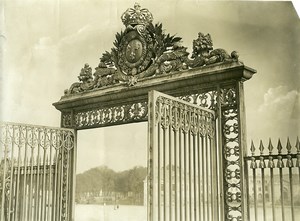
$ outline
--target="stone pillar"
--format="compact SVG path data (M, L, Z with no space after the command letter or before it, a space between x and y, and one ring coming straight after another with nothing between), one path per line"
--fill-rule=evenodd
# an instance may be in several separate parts
M220 109L219 113L220 115L219 122L220 144L222 159L222 167L221 171L223 179L221 184L222 186L221 197L224 204L223 205L224 210L221 215L227 221L237 221L246 220L247 205L246 204L247 201L245 192L244 179L244 153L246 149L246 138L245 133L246 131L245 122L244 95L242 79L225 86L221 87L219 91L220 95L220 101L219 105Z

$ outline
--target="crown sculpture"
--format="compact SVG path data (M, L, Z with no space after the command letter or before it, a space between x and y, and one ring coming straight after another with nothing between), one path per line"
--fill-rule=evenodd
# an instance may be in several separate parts
M113 44L114 46L109 53L107 50L100 59L100 62L94 73L92 73L92 68L86 63L82 69L79 76L79 82L72 84L70 88L64 92L67 95L93 90L104 87L117 84L124 84L128 86L135 85L139 79L165 74L170 74L179 71L213 64L223 62L230 62L238 60L238 54L234 50L230 55L223 49L213 49L212 37L208 34L198 33L198 38L193 41L193 51L190 59L186 48L180 45L181 38L174 35L166 34L163 30L161 23L153 25L153 17L151 13L148 9L141 8L139 4L135 3L134 8L129 8L122 14L121 18L123 23L126 27L124 32L117 33L116 38Z

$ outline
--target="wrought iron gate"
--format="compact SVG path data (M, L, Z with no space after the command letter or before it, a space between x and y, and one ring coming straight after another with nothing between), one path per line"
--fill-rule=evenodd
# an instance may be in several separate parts
M213 110L206 109L156 91L149 92L149 134L148 163L148 221L187 220L193 221L200 220L218 220L219 213L218 209L217 184L218 180L217 165L217 153L215 125L215 114Z
M41 221L39 220L52 221L71 220L69 216L72 214L73 202L73 194L72 181L74 178L75 148L75 135L74 130L68 129L44 127L29 125L6 123L0 123L0 143L1 147L0 164L0 189L1 199L0 210L1 215L0 220L7 221L22 221L26 220L31 221Z

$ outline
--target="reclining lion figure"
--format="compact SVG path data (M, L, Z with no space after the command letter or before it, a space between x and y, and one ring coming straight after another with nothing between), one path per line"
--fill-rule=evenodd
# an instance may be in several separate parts
M213 45L212 40L210 34L208 34L204 35L203 33L199 32L198 34L198 38L195 40L193 40L193 50L192 54L191 59L187 58L185 61L188 66L192 68L221 62L232 61L238 61L238 53L235 51L233 51L230 56L224 49L213 49Z

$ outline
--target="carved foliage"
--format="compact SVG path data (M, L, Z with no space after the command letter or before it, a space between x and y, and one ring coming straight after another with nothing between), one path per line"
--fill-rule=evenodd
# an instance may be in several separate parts
M139 79L152 76L171 73L191 68L199 67L220 62L234 61L238 61L238 54L234 50L230 55L223 49L217 49L213 50L213 45L212 40L209 34L205 35L199 31L198 38L193 41L193 52L190 60L188 56L187 48L180 45L181 38L174 35L166 34L163 29L162 24L152 24L153 16L147 9L143 9L136 3L133 8L128 9L122 16L122 20L126 28L124 32L117 33L111 51L106 51L100 59L100 62L93 75L88 64L82 69L79 78L80 82L73 84L70 89L65 91L66 95L92 90L115 84L123 84L131 86L137 83Z

